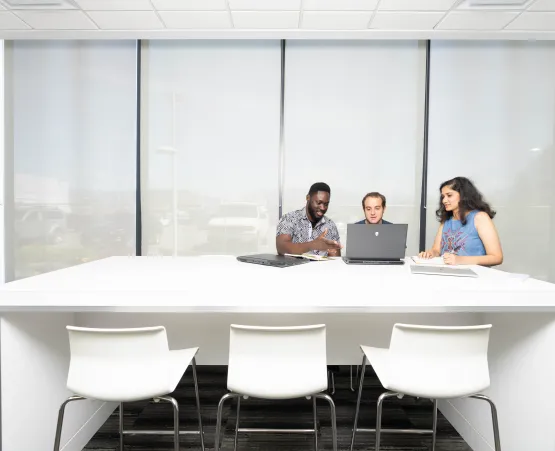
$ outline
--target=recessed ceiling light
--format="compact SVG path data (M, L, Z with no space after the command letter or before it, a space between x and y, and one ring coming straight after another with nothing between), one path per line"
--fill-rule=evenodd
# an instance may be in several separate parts
M523 10L527 8L534 0L464 0L461 4L457 6L458 11L459 10Z
M0 0L0 3L10 10L33 9L37 10L52 9L77 9L77 5L71 0Z
M528 0L468 0L469 5L474 6L523 6L530 1Z

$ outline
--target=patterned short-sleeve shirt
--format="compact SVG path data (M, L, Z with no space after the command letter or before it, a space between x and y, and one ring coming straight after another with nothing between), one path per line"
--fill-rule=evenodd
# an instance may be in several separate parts
M313 227L306 213L306 207L299 209L286 214L282 217L277 226L276 236L285 234L292 236L292 243L303 243L311 241L317 238L327 228L326 239L333 240L340 242L338 230L334 222L324 215L317 224ZM311 250L310 253L317 255L326 256L328 251Z

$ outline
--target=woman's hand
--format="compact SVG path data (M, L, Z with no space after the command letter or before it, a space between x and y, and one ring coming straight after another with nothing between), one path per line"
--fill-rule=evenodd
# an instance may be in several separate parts
M458 264L456 255L451 253L444 253L443 256L444 263L448 265L456 265Z
M433 253L430 251L424 251L419 253L419 258L426 259L430 259L434 257Z

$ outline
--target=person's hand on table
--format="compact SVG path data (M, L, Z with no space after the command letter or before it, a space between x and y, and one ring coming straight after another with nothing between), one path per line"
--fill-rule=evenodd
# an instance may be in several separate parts
M450 265L457 265L457 256L456 254L448 253L444 253L443 256L443 260L445 264Z

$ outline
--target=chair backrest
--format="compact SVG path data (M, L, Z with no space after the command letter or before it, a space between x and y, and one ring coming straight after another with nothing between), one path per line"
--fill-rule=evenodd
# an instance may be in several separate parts
M228 390L255 397L270 399L282 399L299 397L319 392L327 388L326 329L326 325L317 325L293 327L266 327L231 325L230 330L229 364L228 369Z
M488 387L490 383L487 353L491 325L460 327L444 327L394 324L389 351L389 388L403 393L432 398L445 398L465 396L479 392Z
M144 399L157 395L168 393L169 383L168 365L169 351L166 330L161 326L156 327L121 329L104 329L84 328L68 326L71 358L67 384L68 389L79 395L95 399L121 401L133 399Z

